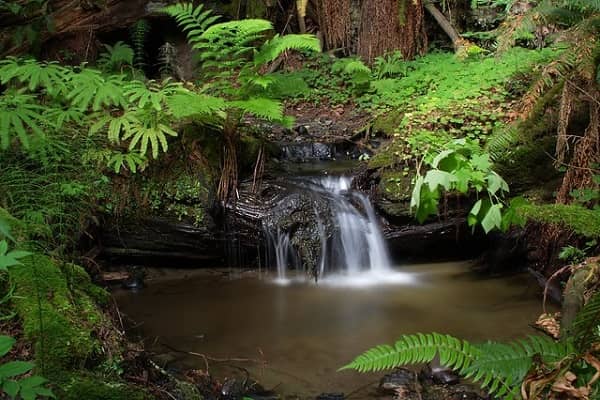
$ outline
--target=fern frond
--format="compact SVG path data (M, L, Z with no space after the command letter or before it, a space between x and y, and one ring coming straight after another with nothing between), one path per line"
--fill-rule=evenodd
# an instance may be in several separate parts
M598 326L600 326L600 292L597 292L592 296L584 306L577 314L573 322L570 334L578 348L583 350L587 349L589 344L600 339L598 336Z
M40 126L40 123L46 121L42 114L44 108L37 103L35 96L22 93L22 91L17 92L11 91L0 97L0 149L6 150L16 135L23 147L29 148L31 133L40 136L44 135L43 131Z
M169 97L166 102L173 117L180 119L199 116L200 118L220 114L225 108L225 101L221 98L190 92L181 92Z
M292 34L288 35L282 36L277 35L264 43L254 57L254 63L256 67L273 61L286 51L291 50L296 50L313 52L317 52L321 51L320 42L314 35L306 34Z
M228 106L239 109L244 113L249 113L254 115L257 117L276 122L282 121L284 117L283 110L283 105L278 101L266 98L259 98L261 97L244 100L232 101L227 103Z
M380 371L403 365L430 362L439 353L441 364L460 372L466 372L471 364L479 355L479 349L464 341L451 336L432 333L427 334L403 335L393 346L387 345L380 345L369 350L341 369L352 369L362 372Z
M479 355L470 366L466 376L477 381L481 380L480 374L491 374L509 382L519 382L523 380L532 367L534 356L539 356L543 362L550 365L558 362L568 356L571 350L570 346L565 342L558 342L549 337L537 336L529 336L527 339L511 342L507 344L491 342L477 346L479 350Z
M161 83L153 80L145 82L134 80L124 86L124 94L128 101L133 104L138 108L142 109L149 105L157 111L161 111L163 107L163 104L167 97L181 90L181 84L171 82L167 79Z
M14 57L10 57L0 62L0 84L6 84L14 79L20 83L25 84L29 91L33 91L39 88L44 88L50 93L58 93L65 89L65 80L67 80L69 75L69 70L55 63L44 63L31 59L22 61Z
M165 7L163 11L167 14L175 19L177 23L186 34L188 41L192 46L202 40L201 35L211 26L221 17L212 15L212 9L205 10L203 5L201 4L196 7L194 7L192 3L180 3Z
M100 68L108 72L118 72L124 65L133 65L134 57L134 50L128 45L121 41L119 41L112 46L104 44L106 51L99 55L97 63Z
M265 33L273 29L272 23L268 21L260 19L247 19L243 20L226 22L213 25L200 35L198 42L192 43L192 47L201 52L201 60L206 61L210 61L223 62L227 60L234 60L236 67L250 53L254 51L254 42L264 38ZM221 68L229 68L226 65ZM202 66L206 68L207 64Z
M111 75L106 77L99 71L87 68L83 68L79 73L73 73L68 85L72 88L68 94L67 97L75 108L79 110L84 111L90 108L95 111L99 111L102 107L119 106L125 106L126 102L123 92L124 82L124 75Z
M150 25L146 19L142 19L138 21L131 27L130 32L131 41L133 45L134 55L133 64L136 68L141 69L146 66L146 52L145 50L147 37L150 30Z
M495 129L492 133L486 140L485 146L485 150L489 153L492 160L497 161L507 154L518 142L520 138L518 129L515 126L511 125Z

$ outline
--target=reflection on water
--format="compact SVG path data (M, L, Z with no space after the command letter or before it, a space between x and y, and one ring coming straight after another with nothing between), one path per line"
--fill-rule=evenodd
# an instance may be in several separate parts
M307 396L325 392L339 391L348 393L377 380L381 374L359 374L351 371L335 372L338 368L369 347L379 344L393 342L400 334L433 331L451 334L473 340L514 338L534 332L528 326L542 310L533 285L528 286L526 275L503 278L482 278L470 272L468 262L409 266L390 275L390 280L385 283L363 277L331 277L317 285L293 280L287 285L276 285L270 277L259 279L254 275L245 274L235 280L224 274L208 274L188 279L148 283L148 287L139 293L119 292L118 298L122 311L137 322L151 349L161 353L169 351L163 344L176 349L201 353L214 358L244 358L265 360L266 364L239 363L267 388L277 387L279 393ZM184 368L205 368L204 359L175 353L173 366ZM210 363L212 375L230 373L235 363Z

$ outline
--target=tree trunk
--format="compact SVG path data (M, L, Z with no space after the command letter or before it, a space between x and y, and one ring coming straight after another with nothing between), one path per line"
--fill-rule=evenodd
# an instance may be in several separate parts
M426 51L427 39L424 28L423 7L420 0L317 0L317 12L320 28L324 36L326 49L333 50L342 50L345 55L360 55L366 62L372 62L375 58L388 52L398 50L402 52L404 58L409 59Z
M445 33L446 33L452 42L454 49L457 50L460 48L463 43L463 40L454 27L441 11L438 10L433 3L429 0L425 0L424 4L423 4L425 8L432 16Z

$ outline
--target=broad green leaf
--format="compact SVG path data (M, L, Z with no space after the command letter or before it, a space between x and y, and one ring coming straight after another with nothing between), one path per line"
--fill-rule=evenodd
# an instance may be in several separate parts
M411 199L410 208L419 208L420 204L420 199L421 191L422 185L423 187L424 180L423 176L419 175L415 183L412 194Z
M437 155L432 162L431 165L434 168L438 168L440 162L445 159L450 155L454 153L456 151L452 150L444 150Z
M471 163L475 169L477 169L481 171L488 171L491 167L492 163L491 165L489 154L483 154L479 155L473 155L471 159Z
M19 393L20 387L19 383L13 380L7 380L3 383L2 387L2 390L7 394L9 398L14 399L17 397L18 393Z
M0 335L0 357L2 357L6 355L12 348L16 342L17 341L13 338L9 336L2 335L1 337Z
M488 233L495 228L501 229L502 225L502 216L501 211L502 205L498 204L493 204L488 211L481 222L481 224L485 232Z
M30 371L34 366L32 363L23 361L13 361L2 365L0 365L0 379L12 378L26 373Z
M446 190L450 190L453 182L457 180L453 174L443 171L437 170L429 170L424 178L424 182L428 184L429 187L432 192L437 190L438 186L442 186Z
M19 383L23 388L30 388L38 386L45 384L48 380L40 376L34 375L20 380Z

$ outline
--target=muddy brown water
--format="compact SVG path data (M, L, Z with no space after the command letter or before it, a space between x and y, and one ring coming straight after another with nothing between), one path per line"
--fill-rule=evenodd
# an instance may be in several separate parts
M122 312L138 324L137 330L144 336L148 349L162 355L168 367L179 369L192 368L206 369L204 358L174 351L197 352L216 360L208 360L211 375L215 376L240 375L240 367L246 370L266 388L274 388L279 394L311 398L322 392L353 392L353 398L369 398L382 374L361 374L350 371L336 372L339 368L370 347L378 344L391 343L401 334L432 331L454 335L473 341L511 339L534 333L530 326L542 310L538 295L539 289L524 275L497 278L483 277L471 271L469 262L447 263L403 266L396 269L402 272L389 282L382 281L369 285L359 282L340 283L342 278L318 284L292 282L285 285L275 284L271 276L256 272L234 273L216 270L193 274L183 279L150 280L146 288L137 293L123 291L116 294ZM233 358L253 361L220 361Z

